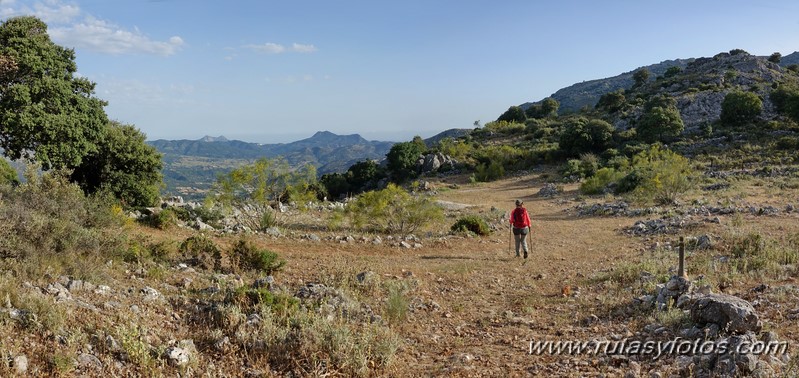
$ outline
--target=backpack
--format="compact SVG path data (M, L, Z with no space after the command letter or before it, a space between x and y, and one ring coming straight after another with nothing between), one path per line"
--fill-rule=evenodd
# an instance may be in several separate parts
M513 211L513 225L516 227L523 227L525 218L526 210L525 208L518 208Z

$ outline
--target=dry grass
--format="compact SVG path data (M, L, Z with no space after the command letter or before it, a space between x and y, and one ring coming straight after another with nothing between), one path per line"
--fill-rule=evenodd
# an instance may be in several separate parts
M360 232L326 230L326 212L312 211L298 214L283 228L288 237L253 237L256 247L272 250L288 262L274 277L289 296L310 281L334 287L384 318L384 323L353 322L337 316L330 319L318 316L313 309L279 309L262 303L226 301L225 295L263 275L251 270L225 275L199 269L194 274L178 270L177 244L194 234L190 230L172 229L167 232L131 224L126 231L139 236L130 238L149 251L145 257L129 263L115 257L111 265L94 259L84 277L96 284L106 284L118 291L118 300L90 293L80 295L99 310L91 311L46 299L40 306L12 275L0 275L0 301L7 293L14 307L29 307L41 313L31 325L0 315L0 333L16 336L0 339L3 361L24 352L39 375L74 375L87 371L71 361L90 344L104 365L104 375L240 375L244 369L272 374L291 370L300 375L381 376L526 376L531 366L563 361L559 356L527 356L528 342L533 339L588 339L635 332L652 321L678 328L685 320L682 312L627 311L631 299L648 292L670 275L676 265L674 250L650 248L656 242L675 241L675 236L636 238L619 232L638 219L622 217L573 217L565 211L577 204L578 184L566 184L562 196L545 199L535 195L545 182L541 172L488 183L469 184L465 177L453 177L433 184L441 189L457 182L459 188L440 191L436 199L472 206L463 210L449 212L447 218L425 230L421 248L403 249L385 241L380 245L358 242L340 243L325 238L350 234L359 239ZM709 251L689 250L689 275L706 275L705 282L730 293L753 299L752 288L763 282L772 286L763 297L786 308L795 308L799 293L784 287L795 285L796 262L742 272L718 263L718 257L730 255L738 237L757 233L775 245L771 252L795 246L792 238L799 233L799 224L794 214L775 217L723 216L720 224L705 224L685 236L707 233L722 237L717 247ZM776 192L767 182L737 181L734 187L719 193L689 193L688 200L747 202L782 207L786 198L796 198L796 189L783 185L785 192ZM533 221L529 259L514 259L504 218L516 199L524 200ZM477 214L500 226L498 231L487 237L453 236L441 239L458 216ZM193 339L200 353L188 368L169 367L161 355L170 341ZM799 341L799 327L775 307L761 309L765 323L786 340ZM30 270L40 275L38 285L54 281L60 274L82 277L68 264L53 260L51 269ZM622 369L589 363L576 368L580 375L622 375ZM137 291L145 286L154 287L168 299L144 302ZM238 236L214 236L214 241L222 251L232 250ZM211 318L196 317L196 308L209 305L218 306ZM121 350L113 351L106 345L106 336L113 336ZM368 281L358 282L356 274L366 271L374 272ZM578 295L562 297L562 288L568 284ZM314 232L324 240L316 242L299 237ZM655 275L655 281L641 281L642 270ZM9 375L13 368L0 363L0 375ZM600 321L586 326L585 319L595 313ZM214 346L225 336L231 341L228 347ZM123 351L127 356L121 368L115 364ZM262 319L256 324L247 324L252 313ZM209 287L219 288L217 295L204 292ZM118 307L103 306L117 300ZM778 254L764 255L771 261Z

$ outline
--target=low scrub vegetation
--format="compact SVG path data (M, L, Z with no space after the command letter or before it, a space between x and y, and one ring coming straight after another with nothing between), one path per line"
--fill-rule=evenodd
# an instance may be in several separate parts
M413 196L403 189L390 183L386 189L364 193L346 207L345 213L352 225L358 229L384 233L391 233L405 235L415 232L430 223L443 218L443 213L441 209L426 198Z
M490 226L488 224L484 219L478 216L474 215L470 215L459 218L453 226L452 224L451 231L454 232L471 232L478 235L485 236L490 234L491 232Z

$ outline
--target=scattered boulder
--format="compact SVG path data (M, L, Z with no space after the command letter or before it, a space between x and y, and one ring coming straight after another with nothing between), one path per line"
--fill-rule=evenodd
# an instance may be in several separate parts
M171 346L165 350L164 354L170 364L174 366L184 366L192 360L197 353L197 349L192 339L186 339L186 340L182 340L175 345Z
M742 334L752 331L756 332L760 331L762 324L752 305L748 302L740 298L734 296L723 294L710 294L699 298L694 301L690 308L691 317L694 322L700 324L706 324L711 323L716 324L724 331L736 334Z
M274 237L278 237L282 236L282 234L278 227L270 227L265 230L264 231L265 234Z
M273 276L270 275L265 277L261 277L255 280L252 286L252 287L257 289L260 288L266 288L271 291L274 289L276 285L275 280Z
M417 161L417 171L422 174L439 172L440 171L447 171L454 170L457 163L458 162L449 156L439 152L437 153L431 153L420 157Z
M13 358L13 367L15 372L19 375L23 375L27 373L28 369L28 360L26 356L27 355L19 355Z
M97 370L102 370L103 365L99 358L93 355L87 353L83 353L78 356L77 361L79 367Z
M144 301L151 301L159 299L161 295L156 289L149 287L145 287L140 290L140 291L143 296Z
M655 300L657 307L661 310L665 309L670 305L675 305L680 309L688 296L694 291L694 287L690 280L689 280L684 277L672 276L667 283L663 284L657 285L658 292Z
M643 236L665 234L673 234L684 228L694 225L696 222L691 221L690 217L686 217L674 216L676 217L647 220L645 221L641 220L637 221L634 225L625 229L626 233L638 236Z
M183 366L189 363L190 359L189 353L184 349L180 348L176 346L171 346L165 351L165 355L168 361L171 365L178 366Z
M539 190L538 195L540 197L552 197L556 196L562 192L562 189L555 184L553 183L547 183Z

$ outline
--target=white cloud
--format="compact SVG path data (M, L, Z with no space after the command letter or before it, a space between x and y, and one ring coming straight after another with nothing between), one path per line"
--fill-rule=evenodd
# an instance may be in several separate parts
M34 14L47 24L56 23L68 23L80 16L81 12L80 8L76 5L66 4L62 4L56 0L50 0L43 3L36 3L34 6Z
M0 0L0 16L4 19L17 16L29 15L33 15L48 24L55 23L66 23L72 21L80 15L80 7L70 4L64 4L57 0L47 0L35 3L32 7L24 4L19 4L14 0Z
M167 41L160 41L152 39L137 29L128 30L111 22L97 18L81 10L77 5L59 0L43 0L35 2L32 6L20 5L14 0L0 0L0 17L5 18L24 15L34 15L48 24L49 34L55 42L69 47L84 48L93 51L117 55L124 54L150 54L166 56L175 54L185 43L181 37L177 36L170 37Z
M175 36L166 41L157 41L151 39L136 29L132 31L124 30L109 22L88 17L82 22L65 27L55 27L50 30L51 37L59 43L78 48L85 48L93 51L118 55L122 54L139 53L152 54L166 56L175 54L184 44L182 38Z
M293 43L292 48L293 52L304 53L311 53L317 51L317 49L314 45L310 44L303 44Z
M256 45L249 45L243 46L255 51L260 52L272 54L279 54L285 52L286 48L283 45L269 42L264 44Z
M289 48L281 44L269 42L266 43L255 45L252 44L243 46L243 47L257 52L273 54L280 54L286 52L307 53L311 53L317 51L317 49L314 45L308 44L303 44L293 43L291 47Z

